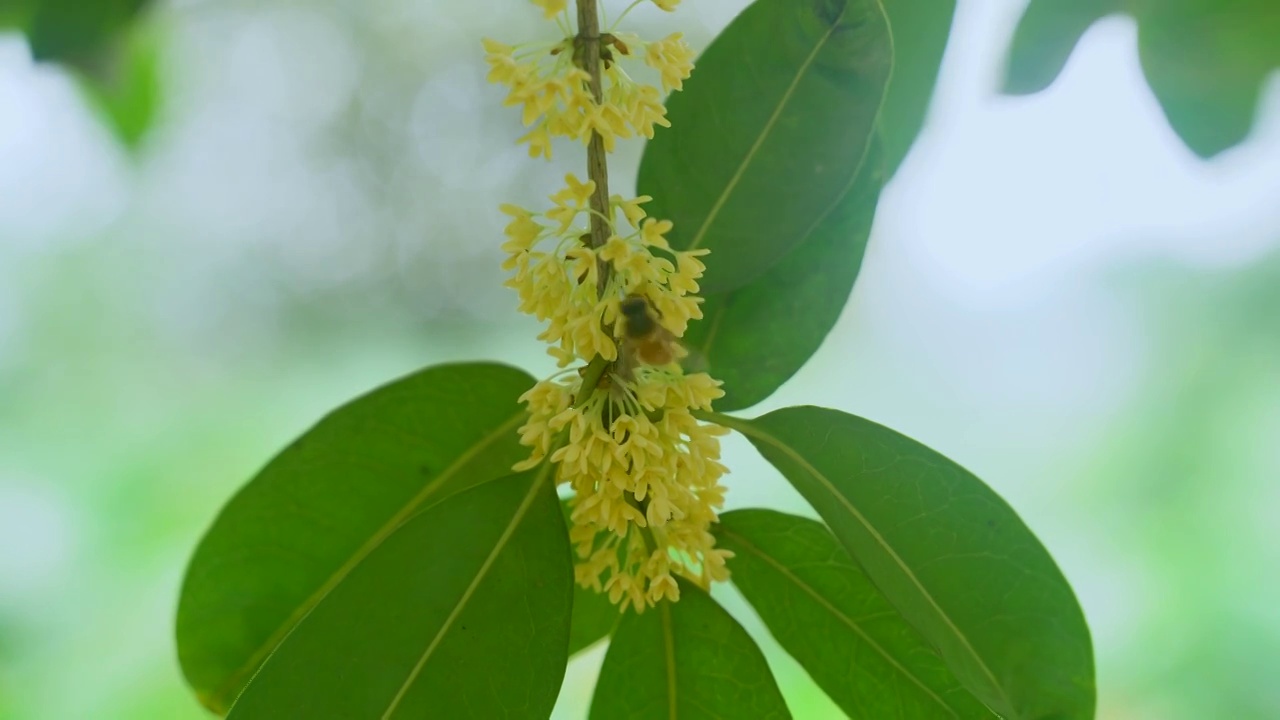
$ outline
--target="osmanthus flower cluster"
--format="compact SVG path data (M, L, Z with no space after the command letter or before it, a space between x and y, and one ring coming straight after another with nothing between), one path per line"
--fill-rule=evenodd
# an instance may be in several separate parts
M689 323L702 317L698 292L705 250L674 251L666 240L672 222L647 216L643 205L652 198L612 196L603 207L595 206L597 183L570 175L543 212L508 205L504 268L513 273L506 284L518 292L521 310L547 323L540 336L564 371L537 384L521 398L530 414L519 435L532 454L515 468L521 471L549 461L556 465L557 480L573 489L570 537L577 556L577 583L604 593L623 610L679 599L678 574L703 586L727 578L728 551L716 548L711 528L723 503L719 439L728 430L699 422L693 414L723 395L718 382L705 373L686 373L677 361L684 354L678 343ZM612 29L600 35L602 102L596 102L576 31L563 0L534 0L561 29L561 41L513 47L486 40L492 80L511 87L508 103L523 105L525 123L535 128L524 138L534 155L550 156L551 135L588 141L597 133L608 150L617 138L652 134L654 125L667 125L659 89L633 81L619 60L636 54L660 73L664 89L677 91L692 69L691 52L677 34L653 43ZM678 0L651 0L664 10L673 10Z
M679 32L659 40L647 41L634 34L611 31L600 35L604 102L596 103L590 88L590 75L582 66L581 44L574 31L565 0L534 0L558 26L563 36L557 41L510 46L489 39L483 40L491 70L488 79L511 89L504 104L521 106L523 123L533 128L519 140L529 145L530 156L552 157L552 137L564 137L588 142L594 132L602 138L606 151L613 151L617 138L653 137L655 125L669 127L659 88L635 81L626 71L624 62L638 58L660 73L663 90L679 90L692 69L693 53ZM679 0L651 0L664 10L674 10ZM618 19L619 23L630 10L646 0L636 0Z

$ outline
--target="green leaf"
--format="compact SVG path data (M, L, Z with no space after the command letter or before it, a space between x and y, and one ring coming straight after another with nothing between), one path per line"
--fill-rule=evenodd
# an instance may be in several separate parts
M1241 142L1250 133L1264 81L1280 64L1280 4L1273 0L1165 0L1161 2L1126 2L1122 0L1032 0L1021 20L1012 43L1005 84L1006 93L1024 94L1043 90L1058 76L1082 34L1093 22L1109 14L1126 11L1134 15L1139 25L1139 51L1143 70L1172 127L1192 150L1206 159Z
M574 588L573 610L569 644L569 655L574 655L610 635L618 624L621 618L618 606L609 601L607 595L583 587L575 583ZM566 526L571 526L569 499L561 499L561 508Z
M859 176L848 178L843 194L829 214L815 220L798 246L761 278L734 291L705 297L703 321L691 323L682 341L692 351L684 366L691 371L707 371L724 383L725 396L715 402L718 410L731 411L749 407L767 398L798 371L816 351L835 324L850 295L865 252L884 176L878 142Z
M161 102L161 88L159 68L159 46L155 33L136 27L124 40L108 76L94 77L78 73L82 89L102 118L124 145L136 149L154 121Z
M736 553L729 565L734 582L784 649L803 666L813 679L850 718L995 717L963 688L917 631L907 623L820 522L770 510L736 510L722 515L716 529L718 545Z
M552 465L545 464L531 471L481 485L426 509L406 522L371 553L301 621L265 663L230 711L232 720L291 718L546 718L554 706L567 663L573 577L567 534L555 494Z
M779 410L752 421L711 414L707 418L741 432L801 493L893 605L936 648L959 680L980 700L1005 718L1093 718L1095 702L1094 673L1090 638L1083 614L1066 580L1039 541L1000 497L966 470L920 443L867 420L825 408L799 407Z
M667 100L671 129L659 131L646 145L638 176L638 190L655 198L647 208L651 215L675 222L668 240L677 249L707 248L714 254L702 283L703 293L724 293L755 280L802 242L816 220L831 211L865 159L892 66L892 45L884 12L876 0L757 0L724 30L698 60L693 76Z
M651 720L657 718L696 720L703 718L749 718L756 720L791 717L762 652L741 625L704 591L680 579L680 601L663 602L639 615L628 611L616 631L602 666L590 710L590 720Z
M432 367L391 383L334 411L283 451L227 504L197 548L184 581L177 617L178 650L183 672L205 706L223 714L263 661L319 600L342 584L350 572L412 515L453 493L509 473L512 465L526 455L514 433L526 415L515 399L535 381L525 373L499 364L475 363Z
M71 64L90 71L100 63L102 54L110 50L120 34L138 15L148 0L36 0L30 6L27 33L33 56L38 61L53 61Z
M160 96L158 43L154 31L140 20L148 0L12 0L0 8L0 28L15 27L26 33L34 59L43 62L56 62L68 66L90 103L121 141L135 149L155 118Z
M892 30L894 55L892 76L880 115L878 129L886 151L887 178L893 176L911 148L924 124L951 29L955 10L955 0L882 0Z
M31 18L36 8L37 0L0 0L0 30L7 30L11 28L22 30L29 26Z

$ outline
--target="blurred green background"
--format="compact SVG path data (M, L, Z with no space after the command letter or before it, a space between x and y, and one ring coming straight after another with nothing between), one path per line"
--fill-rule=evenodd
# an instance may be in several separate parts
M0 719L34 720L205 718L178 674L171 629L184 562L223 501L273 453L332 406L398 375L441 360L495 358L544 374L552 368L501 282L499 202L535 202L584 159L579 148L563 147L554 163L529 161L515 144L519 117L484 80L479 37L524 40L540 32L537 9L517 1L174 0L150 8L144 28L158 55L157 113L132 150L117 138L64 69L34 64L20 35L0 35ZM862 276L842 319L817 356L766 407L816 402L858 413L915 436L969 467L1006 497L1048 546L1077 590L1093 628L1102 719L1280 718L1280 313L1280 78L1273 75L1251 140L1207 164L1196 160L1167 127L1138 70L1134 23L1110 18L1089 31L1062 78L1046 93L1017 99L997 95L1003 53L1022 1L962 0L930 121L916 148L883 197ZM737 438L729 440L730 504L808 512L786 484ZM744 0L688 0L675 16L644 7L630 16L646 34L682 30L700 48L745 5ZM769 657L799 719L841 716L793 663L776 651ZM572 662L556 717L584 718L602 647ZM640 146L632 142L614 164L615 192L630 192ZM729 587L723 597L759 639L766 634Z

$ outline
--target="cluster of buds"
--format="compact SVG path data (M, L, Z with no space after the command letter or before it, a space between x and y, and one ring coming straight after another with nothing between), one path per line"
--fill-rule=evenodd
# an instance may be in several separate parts
M569 174L564 187L550 196L550 208L539 212L506 204L505 269L513 273L506 284L518 292L521 310L546 323L540 337L563 371L538 383L521 398L530 414L519 435L531 453L515 470L554 462L558 482L572 488L570 537L577 557L577 583L607 594L621 608L643 609L679 597L678 575L704 586L727 577L728 551L716 548L710 528L723 504L719 439L727 430L695 419L723 394L718 382L705 373L686 373L678 362L684 353L679 343L690 322L702 318L698 294L706 250L676 251L666 241L672 222L648 216L643 206L651 197L604 196L595 178L584 180ZM681 89L692 68L692 52L678 34L653 42L610 28L590 39L575 31L564 0L533 0L561 30L560 40L514 47L486 40L491 79L510 88L507 104L522 106L531 156L550 157L552 137L562 136L611 150L618 138L653 135L655 125L668 126L661 92ZM626 61L637 57L660 74L662 89L634 81L625 71ZM679 0L649 0L663 10L673 11ZM585 42L599 43L591 54L585 51ZM644 1L637 0L617 20Z

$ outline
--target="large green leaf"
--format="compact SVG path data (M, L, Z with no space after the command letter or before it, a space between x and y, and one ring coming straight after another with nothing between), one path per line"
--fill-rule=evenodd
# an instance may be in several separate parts
M477 363L433 367L391 383L334 411L282 452L229 502L197 548L184 582L177 618L178 651L183 671L203 703L215 712L224 713L258 667L303 617L410 516L453 492L508 474L513 463L525 456L514 432L526 415L515 399L534 382L526 373L501 365Z
M924 123L950 33L955 9L955 0L882 0L892 30L894 59L892 76L880 115L879 132L886 151L886 177L892 177L912 146Z
M761 720L791 717L763 655L748 633L713 599L697 587L681 580L679 602L664 602L640 615L629 611L614 634L597 682L590 712L591 720L653 720L659 718L687 720L730 718Z
M1194 152L1208 158L1241 142L1251 130L1264 80L1280 66L1280 4L1274 0L1032 0L1019 24L1011 46L1005 91L1020 94L1042 91L1058 76L1082 34L1095 21L1114 12L1130 12L1139 24L1139 52L1145 75L1173 128Z
M29 26L31 18L37 5L37 0L0 0L0 30L6 30L13 28L24 30Z
M231 709L233 720L293 718L547 718L554 705L567 663L573 577L566 530L555 493L551 464L476 487L418 513L387 538L303 619L269 658Z
M703 308L704 320L690 325L682 342L693 351L685 365L689 370L705 370L724 383L725 396L715 402L718 410L731 411L749 407L767 398L798 371L818 349L843 310L861 266L884 177L877 143L858 176L847 179L845 190L828 214L814 220L800 244L762 277L745 286L726 293L706 296Z
M820 522L769 510L736 510L722 515L716 529L718 545L736 553L730 564L732 579L785 650L798 661L849 717L865 719L950 717L959 718L995 717L963 688L921 636L901 616Z
M648 208L652 215L674 221L670 242L678 249L705 248L714 252L702 284L706 293L726 292L756 279L802 242L810 228L835 205L866 157L892 66L892 44L884 12L877 0L757 0L729 25L703 54L684 90L667 99L672 128L660 131L646 146L638 177L638 190L655 198Z
M980 700L1006 718L1093 718L1095 695L1091 642L1083 614L1068 584L1043 546L1000 497L966 470L922 444L868 420L825 408L801 407L778 410L752 421L711 414L708 418L741 432L801 493L893 605L935 646L958 679Z
M573 655L591 646L610 635L621 619L619 608L611 602L606 595L581 586L575 583L574 589L573 610L568 654ZM571 525L569 499L561 499L561 507L566 526Z

